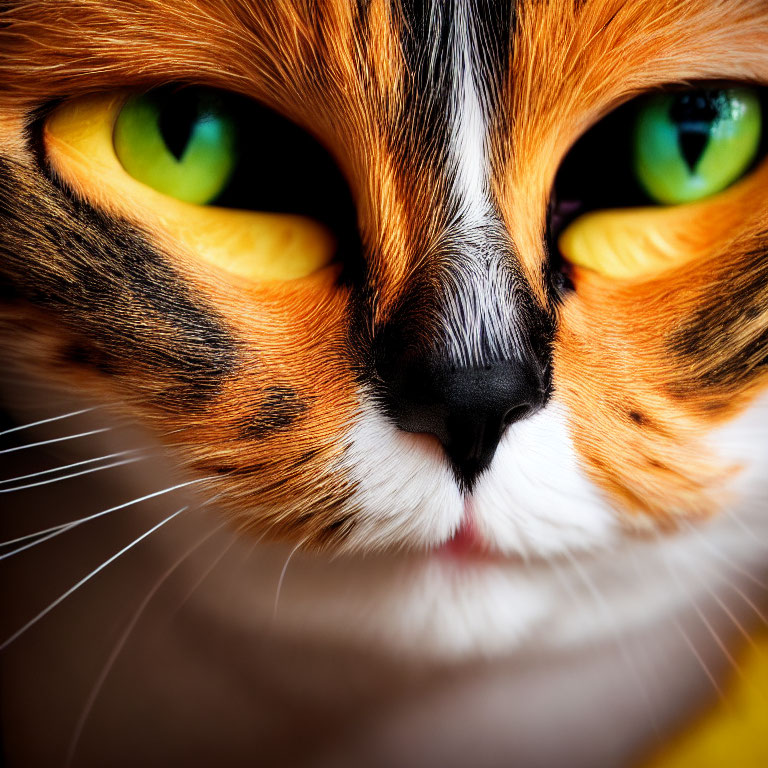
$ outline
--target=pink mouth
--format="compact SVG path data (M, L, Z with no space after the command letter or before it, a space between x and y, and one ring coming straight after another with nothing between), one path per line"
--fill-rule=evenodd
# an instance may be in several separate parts
M454 559L465 560L488 559L491 554L489 544L482 537L477 529L470 501L468 499L465 503L463 519L459 527L451 538L435 550L438 554Z

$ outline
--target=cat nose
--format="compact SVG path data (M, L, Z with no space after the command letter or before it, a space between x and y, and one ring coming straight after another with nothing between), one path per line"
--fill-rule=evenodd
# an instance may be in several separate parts
M511 424L529 416L544 404L546 390L537 362L498 361L481 366L462 367L413 363L402 367L390 382L394 421L404 431L433 434L440 441L460 481L470 490L480 473L490 465L504 431Z

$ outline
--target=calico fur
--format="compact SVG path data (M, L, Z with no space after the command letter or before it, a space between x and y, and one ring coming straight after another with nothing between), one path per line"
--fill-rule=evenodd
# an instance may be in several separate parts
M733 467L706 452L706 432L742 408L763 385L767 315L760 310L766 169L754 173L739 229L704 228L710 255L653 279L617 283L575 270L571 292L555 284L553 255L546 248L546 202L556 167L579 134L622 101L660 85L718 78L765 81L766 10L761 2L681 2L522 3L479 16L462 3L436 5L427 13L405 4L352 4L114 3L12 3L5 9L0 82L6 141L3 280L25 306L12 305L12 325L42 310L62 319L56 356L101 372L104 389L117 389L162 431L183 434L181 453L193 467L228 478L223 502L258 530L318 544L362 514L348 469L349 431L368 399L387 404L387 357L404 345L443 364L479 366L520 355L538 362L542 385L567 407L569 427L583 467L621 513L664 521L709 514L722 504ZM273 107L317 135L333 152L358 201L362 269L350 286L324 277L294 285L242 285L168 246L154 221L133 221L116 200L90 204L91 191L58 167L34 162L28 114L52 101L125 85L144 88L170 81L199 83L243 93ZM162 330L159 344L141 342L145 308ZM192 416L187 405L205 393L205 420ZM89 288L90 274L115 282L111 291ZM192 376L199 381L198 392L182 390ZM17 264L34 263L33 280ZM138 352L127 366L126 353L138 342Z

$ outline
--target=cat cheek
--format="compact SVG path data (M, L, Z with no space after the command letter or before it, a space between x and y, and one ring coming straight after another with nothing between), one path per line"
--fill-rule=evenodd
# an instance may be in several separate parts
M601 290L593 294L582 285L579 301L572 301L563 312L555 371L558 396L568 409L569 431L586 473L631 527L673 527L684 521L713 515L727 500L727 486L736 468L718 457L709 446L707 426L689 413L690 403L677 402L663 391L659 381L665 381L668 361L658 355L663 341L656 318L650 328L644 327L638 313L632 313L630 304L624 315L616 311L617 301L612 302L609 316L599 312Z

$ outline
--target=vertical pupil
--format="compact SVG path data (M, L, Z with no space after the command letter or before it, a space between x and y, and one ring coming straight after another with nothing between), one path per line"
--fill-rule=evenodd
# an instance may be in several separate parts
M169 150L178 161L182 159L199 116L200 108L200 100L198 94L193 91L187 90L170 94L166 93L158 99L158 108L159 114L158 125L161 135Z
M714 123L721 114L726 97L723 91L710 91L695 93L687 93L676 96L670 107L670 120L677 125L678 133L678 142L681 153L691 173L694 173L708 143Z

